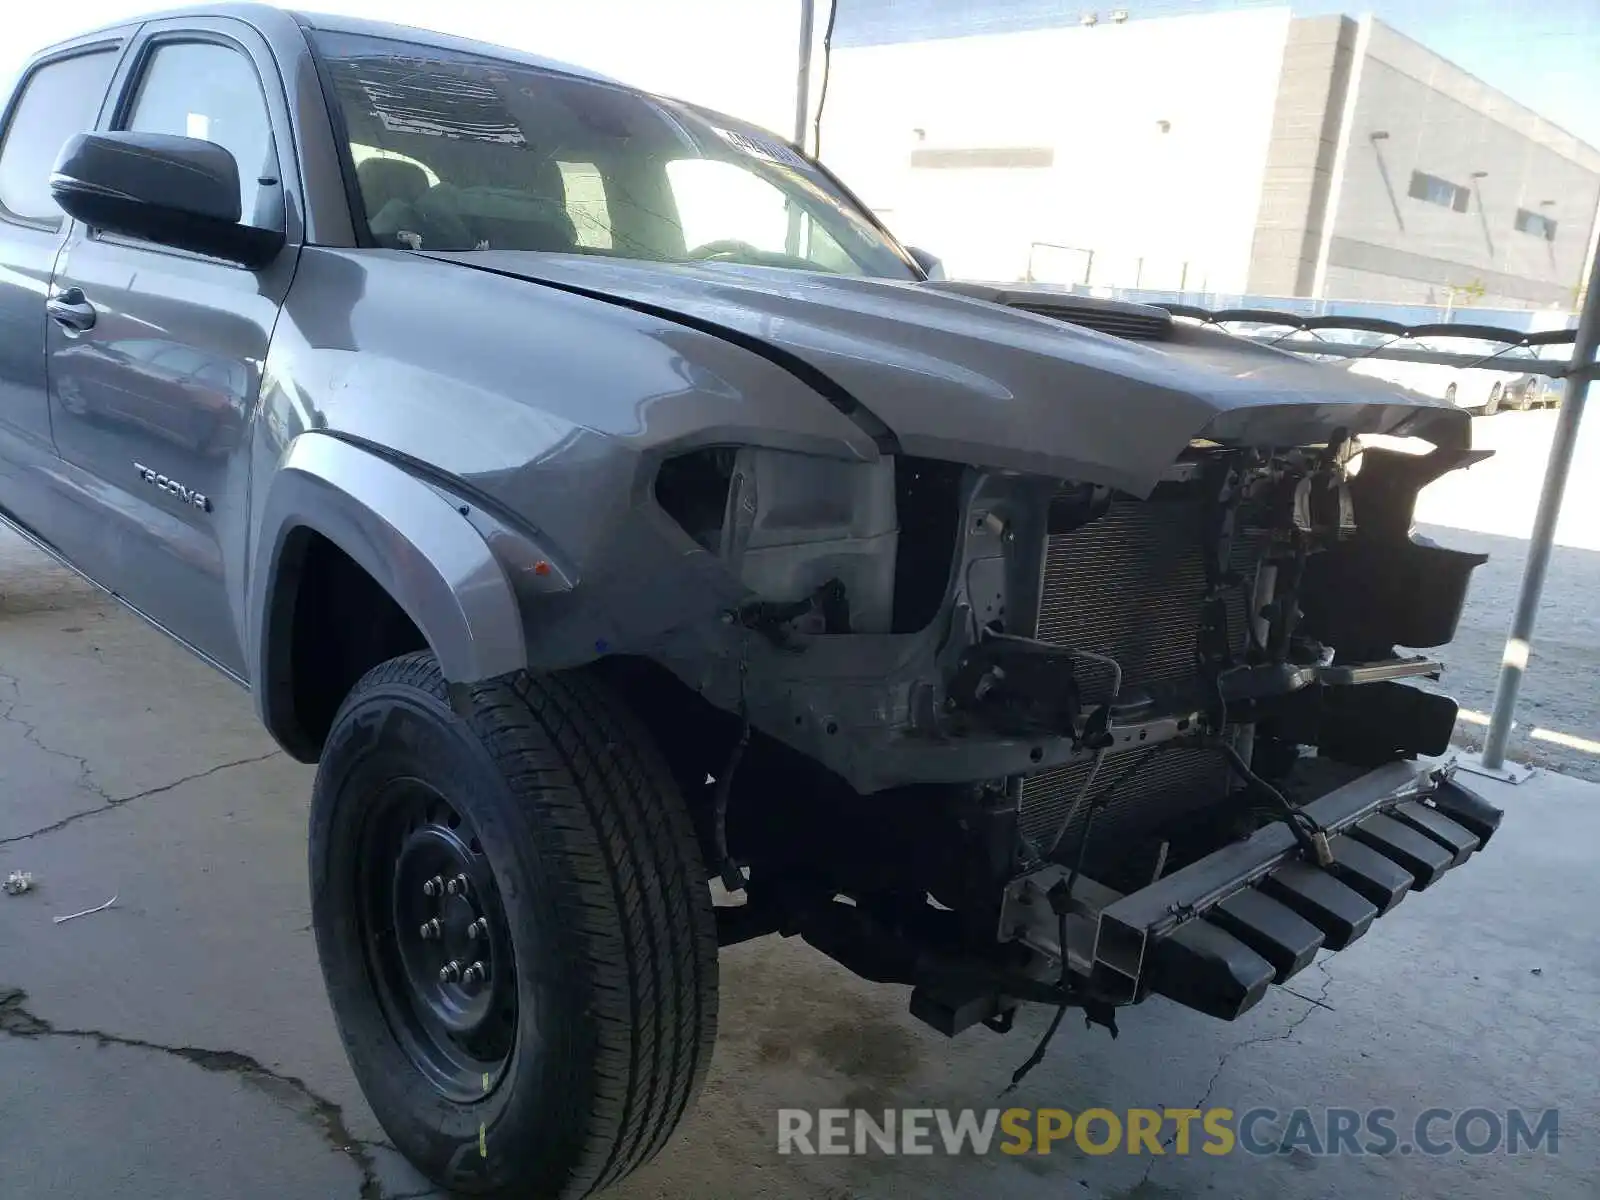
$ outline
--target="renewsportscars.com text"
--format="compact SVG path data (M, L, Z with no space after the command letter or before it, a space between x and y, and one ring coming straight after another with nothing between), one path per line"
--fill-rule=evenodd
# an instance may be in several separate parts
M1297 1108L1285 1111L1262 1107L1240 1111L1220 1109L1086 1109L1075 1113L1058 1108L962 1109L778 1109L777 1148L781 1155L927 1155L1048 1154L1069 1148L1088 1155L1276 1155L1297 1152L1316 1156L1559 1154L1559 1109L1428 1108L1406 1116L1387 1108Z

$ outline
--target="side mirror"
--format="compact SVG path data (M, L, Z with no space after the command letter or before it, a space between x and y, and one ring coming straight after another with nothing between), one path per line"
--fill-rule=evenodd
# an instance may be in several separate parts
M923 270L928 279L941 280L945 278L945 274L942 262L939 258L927 251L916 247L907 247L909 254Z
M285 245L284 233L241 224L239 169L230 151L210 141L171 135L124 131L83 133L74 137L63 147L50 178L51 195L66 213L92 227L216 257L254 269L266 266Z

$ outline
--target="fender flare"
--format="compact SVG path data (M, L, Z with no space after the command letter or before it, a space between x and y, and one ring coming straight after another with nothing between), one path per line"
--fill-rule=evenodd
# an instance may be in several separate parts
M265 726L293 753L297 741L306 740L295 719L290 678L277 668L292 627L293 606L283 600L285 552L305 530L321 534L363 568L401 607L423 635L450 684L467 684L504 675L526 665L525 635L516 594L502 566L479 531L444 493L388 460L328 434L308 432L296 437L274 472L257 518L248 596L249 664L256 703Z

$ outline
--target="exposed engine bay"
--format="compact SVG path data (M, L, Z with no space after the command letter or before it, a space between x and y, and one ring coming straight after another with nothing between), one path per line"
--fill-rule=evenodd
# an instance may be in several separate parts
M1425 886L1488 839L1499 815L1448 775L1413 761L1448 748L1456 704L1406 683L1441 670L1423 651L1451 640L1477 556L1412 538L1411 509L1422 485L1481 456L1461 447L1372 447L1342 433L1321 445L1272 448L1195 441L1149 495L902 456L859 465L753 448L699 451L663 466L656 499L753 596L695 635L693 650L661 661L704 702L715 737L666 736L685 786L698 798L709 859L746 905L725 910L727 942L778 930L798 934L868 978L912 984L916 1014L951 1035L980 1021L1004 1029L1020 999L1075 1006L1114 1028L1113 1010L1155 991L1230 1020L1325 949L1341 948L1411 888Z

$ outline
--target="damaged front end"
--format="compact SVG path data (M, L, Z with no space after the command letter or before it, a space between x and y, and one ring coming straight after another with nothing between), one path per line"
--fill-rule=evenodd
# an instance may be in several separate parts
M709 858L746 903L723 910L725 943L775 931L797 934L867 978L911 985L913 1012L950 1035L979 1022L1005 1029L1019 1001L1079 1006L1100 1019L1155 992L1229 1020L1326 950L1343 948L1410 890L1424 888L1487 841L1500 815L1439 768L1416 761L1447 750L1457 706L1411 684L1441 669L1425 652L1452 639L1472 569L1484 559L1413 538L1409 525L1418 488L1477 457L1462 445L1436 445L1424 453L1368 446L1341 431L1320 444L1282 448L1197 439L1145 497L1099 485L901 456L855 465L756 449L700 451L663 469L656 496L664 509L755 596L688 633L657 658L696 697L662 739L700 813ZM636 695L665 685L634 677Z

